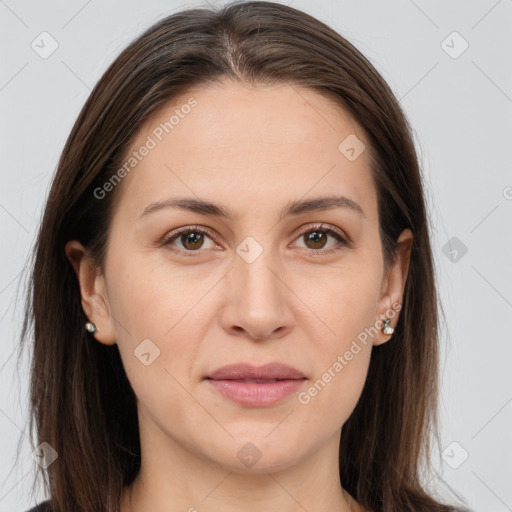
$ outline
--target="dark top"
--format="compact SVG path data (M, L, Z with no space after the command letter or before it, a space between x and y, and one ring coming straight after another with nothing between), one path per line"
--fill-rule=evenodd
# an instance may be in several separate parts
M52 512L52 510L50 506L49 505L49 500L45 501L38 504L33 508L27 511L28 512ZM460 509L460 512L474 512L467 509Z
M52 510L49 504L49 500L48 500L38 504L27 512L52 512Z

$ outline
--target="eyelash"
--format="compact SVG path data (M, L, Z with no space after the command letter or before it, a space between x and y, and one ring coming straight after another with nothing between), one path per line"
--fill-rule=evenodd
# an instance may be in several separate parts
M297 239L311 232L317 231L321 231L334 237L338 242L337 246L326 250L322 249L317 250L313 249L308 250L309 253L315 255L326 255L346 247L351 247L351 242L347 241L336 229L321 224L315 225L309 226L298 234ZM173 232L172 232L166 236L159 242L158 246L169 246L177 239L183 235L191 233L200 233L208 236L215 242L213 233L208 229L198 226L189 226ZM201 249L195 251L173 248L172 250L191 257L198 256L202 252Z

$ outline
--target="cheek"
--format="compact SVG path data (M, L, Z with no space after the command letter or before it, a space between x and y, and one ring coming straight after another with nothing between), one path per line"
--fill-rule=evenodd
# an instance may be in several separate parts
M126 253L116 258L113 254L110 274L113 285L109 292L109 299L112 313L125 329L120 334L124 336L127 330L132 337L136 338L153 336L157 339L161 339L187 312L193 304L194 299L198 300L200 293L181 271L165 262L149 255L134 253Z
M322 411L321 414L311 414L309 419L311 428L324 428L328 425L341 427L348 418L356 405L364 386L368 370L372 347L371 338L367 330L375 323L378 304L381 280L379 261L375 259L337 269L320 280L324 286L314 288L315 292L308 294L308 304L321 320L326 328L321 328L325 335L320 336L316 335L315 354L316 361L314 378L299 400L305 407L311 407L311 411Z
M167 261L159 261L147 255L134 253L112 258L115 263L110 269L112 286L109 290L109 300L120 352L126 369L138 382L133 383L142 387L154 385L163 379L173 381L168 371L182 382L197 355L203 331L205 314L204 307L209 304L209 300L201 301L206 291L215 284L214 277L194 279L191 273L175 267Z
M301 427L303 431L314 432L318 439L327 439L341 429L354 410L361 395L366 380L371 348L362 346L360 352L352 357L351 361L338 361L337 356L329 360L329 364L321 369L310 382L308 387L297 396L298 402L298 413L296 417L300 417L304 423Z
M342 337L338 339L336 343L318 352L321 356L316 367L316 371L309 384L297 397L299 402L303 407L310 408L308 416L309 426L320 430L329 430L341 428L354 409L359 399L366 380L372 348L370 343L365 344L355 339Z
M377 261L367 261L348 265L333 269L327 274L318 279L315 287L309 282L308 303L328 329L324 329L327 337L320 337L325 341L324 350L331 354L335 351L341 350L369 326L375 323L380 294L381 280L381 272Z

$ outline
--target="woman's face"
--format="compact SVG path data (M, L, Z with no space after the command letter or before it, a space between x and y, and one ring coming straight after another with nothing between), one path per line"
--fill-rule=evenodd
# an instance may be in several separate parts
M95 338L105 344L117 343L129 379L137 397L141 437L155 443L165 453L166 446L180 449L238 472L265 472L289 467L336 439L359 399L367 373L372 347L391 338L380 331L379 319L395 315L390 324L396 326L398 315L391 306L401 303L408 259L400 260L385 276L379 231L377 198L369 167L369 143L359 126L340 108L314 91L289 85L268 86L255 88L226 81L176 98L144 125L131 145L121 183L103 187L98 196L122 186L111 224L104 274L95 276L93 288L82 288L84 310L98 328ZM277 362L296 369L302 379L277 383L241 382L237 373L214 382L208 377L223 366L243 363L256 367ZM191 234L175 236L177 229L190 228ZM164 204L182 198L182 207ZM195 209L186 207L186 200L197 201ZM325 201L334 196L352 201ZM198 207L200 201L216 205Z

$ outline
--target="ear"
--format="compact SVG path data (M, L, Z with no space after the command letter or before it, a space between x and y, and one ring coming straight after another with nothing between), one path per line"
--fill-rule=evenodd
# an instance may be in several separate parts
M392 335L384 334L381 329L383 320L387 317L390 321L390 327L395 328L398 322L400 309L403 302L403 295L408 274L410 261L410 255L414 237L410 229L404 229L397 240L397 249L396 256L383 279L378 309L378 316L375 321L380 320L377 324L378 332L373 339L373 345L379 345L389 341Z
M100 269L93 263L85 248L76 240L67 242L65 249L65 253L72 265L79 281L82 307L88 319L96 325L97 330L94 334L96 340L106 345L112 345L116 343L116 340L113 321L110 311L104 276L100 273Z

